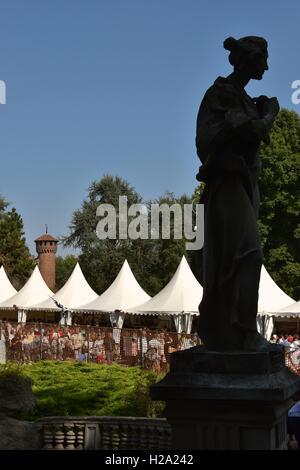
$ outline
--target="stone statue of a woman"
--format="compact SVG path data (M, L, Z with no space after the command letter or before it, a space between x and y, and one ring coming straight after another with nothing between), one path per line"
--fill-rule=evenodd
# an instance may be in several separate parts
M219 77L207 91L200 106L197 121L197 132L196 139L197 153L202 163L196 179L206 182L201 202L204 203L205 211L204 245L199 257L199 279L203 286L203 297L199 307L198 333L206 347L210 350L226 351L231 350L257 351L269 349L269 343L257 332L256 321L260 272L263 258L257 223L259 204L258 180L260 172L259 146L262 141L268 144L270 130L279 110L278 99L265 97L251 98L244 89L251 79L261 80L267 68L268 53L266 40L260 37L249 36L237 40L231 37L224 41L224 48L230 51L229 60L234 70L227 78Z

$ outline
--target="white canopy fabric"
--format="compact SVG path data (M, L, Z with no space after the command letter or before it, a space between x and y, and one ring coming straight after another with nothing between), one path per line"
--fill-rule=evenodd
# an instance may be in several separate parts
M259 288L258 313L270 313L277 312L283 308L291 304L295 301L290 297L276 284L268 273L264 266L262 266L261 273Z
M8 299L17 293L17 291L13 286L9 280L6 274L5 270L3 266L1 266L0 271L0 302L2 302Z
M142 288L137 281L132 272L127 260L125 260L122 267L114 281L106 291L91 302L82 305L78 308L76 310L87 312L113 312L117 310L124 312L129 308L147 301L150 297Z
M190 334L191 332L192 322L193 318L191 314L189 313L184 313L182 314L173 316L177 334L178 333L186 333Z
M36 266L33 272L28 280L21 290L0 304L0 309L11 309L16 307L20 310L27 309L34 304L42 301L48 298L48 296L53 296L53 292L49 289L42 277L39 270L38 266Z
M56 294L51 296L54 299L66 309L70 309L71 310L76 308L80 305L91 301L97 298L98 294L91 288L86 280L78 263L77 263L70 277L64 285ZM30 310L45 310L49 311L54 310L61 310L56 305L52 298L48 298L41 303L32 304Z
M258 332L263 336L269 341L273 332L274 324L273 316L264 314L258 314L256 318L257 328Z
M172 315L177 315L187 313L194 315L199 315L198 307L202 298L203 290L201 286L193 274L184 255L174 275L167 285L156 295L148 301L131 309L127 310L127 312L137 314L156 314L160 313Z
M300 318L300 301L299 301L291 304L275 313L274 317L287 317Z
M110 312L109 315L112 328L113 327L115 326L120 329L122 328L125 318L125 313L117 310L113 311L115 312Z

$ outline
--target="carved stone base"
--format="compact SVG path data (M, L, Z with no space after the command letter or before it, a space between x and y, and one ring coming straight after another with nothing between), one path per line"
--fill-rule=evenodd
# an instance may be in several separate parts
M172 353L170 371L162 381L150 388L152 399L166 401L165 416L172 427L173 449L187 450L206 449L238 449L243 450L270 449L285 449L287 444L286 421L287 410L292 404L291 396L300 389L300 378L286 368L283 351L261 352L219 352L207 351L202 345L188 350Z

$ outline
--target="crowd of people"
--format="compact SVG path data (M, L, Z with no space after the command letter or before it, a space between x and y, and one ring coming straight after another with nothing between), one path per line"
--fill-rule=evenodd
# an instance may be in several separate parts
M300 338L298 334L294 333L295 334L287 333L280 333L278 334L273 334L270 340L271 343L275 343L282 344L285 348L292 349L298 349L300 346Z
M111 364L116 363L132 366L138 365L159 372L165 370L169 362L170 354L175 351L187 349L200 343L197 334L177 333L146 328L134 329L111 327L80 325L63 326L58 324L37 322L25 324L7 321L3 321L0 325L0 338L5 341L6 358L20 362L28 362L40 360L72 360ZM300 369L300 338L298 334L287 334L281 333L272 335L270 342L282 344L288 353L287 359L294 370L298 373Z
M169 360L170 352L186 349L199 344L198 335L181 334L144 329L121 329L116 327L97 327L82 325L63 326L59 325L42 323L16 323L4 321L1 328L1 337L5 342L7 358L21 362L27 362L39 360L76 360L110 364L114 362L131 366L139 365L159 372L165 369Z
M285 351L289 354L286 354L286 364L295 372L300 374L300 339L299 334L295 333L291 334L292 333L280 333L276 334L274 333L271 337L270 342L280 344L285 348Z

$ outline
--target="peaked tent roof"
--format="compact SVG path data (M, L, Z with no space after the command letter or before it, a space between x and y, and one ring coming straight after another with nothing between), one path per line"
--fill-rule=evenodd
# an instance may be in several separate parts
M299 301L291 304L275 313L276 316L283 317L300 317L300 301Z
M107 290L90 303L82 304L78 310L91 311L112 312L116 310L127 311L127 309L149 300L150 296L144 291L135 278L127 261L125 260L116 278Z
M262 313L264 312L268 313L277 312L281 309L295 302L292 298L287 295L274 281L268 273L264 266L262 266L261 273L259 288L258 313Z
M42 277L39 270L38 266L36 266L33 272L28 280L21 290L11 297L5 301L0 304L0 309L10 309L16 307L20 309L25 309L31 306L32 304L40 302L46 299L49 295L53 297L53 292L49 289Z
M2 302L8 299L12 296L17 293L17 291L13 286L9 280L6 274L5 270L3 266L1 266L0 271L0 302Z
M162 313L171 314L190 313L195 315L199 315L198 306L202 298L203 291L202 287L194 276L186 259L184 255L174 275L167 285L157 294L148 301L140 305L136 305L133 309L127 310L131 313L142 314L149 314Z
M84 276L80 267L79 263L77 263L72 273L67 281L61 289L53 295L52 295L53 299L57 300L64 308L71 309L76 308L82 304L89 302L93 300L99 296L90 286L86 280ZM58 310L58 309L54 302L50 297L42 302L31 305L31 310Z

